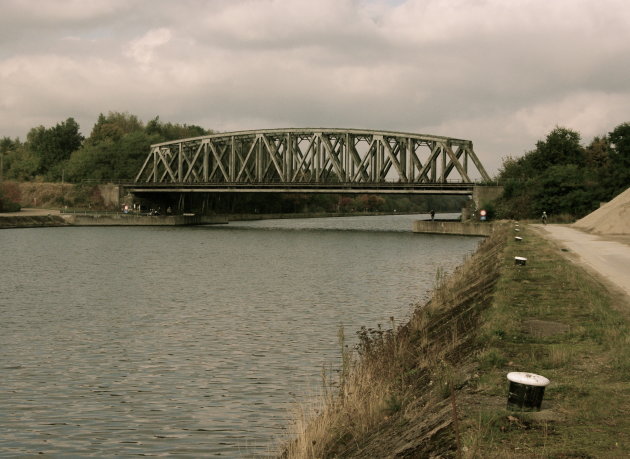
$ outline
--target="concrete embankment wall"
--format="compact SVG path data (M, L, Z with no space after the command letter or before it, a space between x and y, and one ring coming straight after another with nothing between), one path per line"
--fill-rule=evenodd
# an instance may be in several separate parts
M76 226L177 226L227 223L227 219L223 217L209 216L189 215L151 216L126 214L94 215L88 214L84 215L78 214L67 214L62 217L70 224Z
M490 236L494 230L494 226L492 223L470 222L428 221L419 220L414 222L413 227L413 232L417 233L442 234L476 236Z
M474 202L477 209L481 209L485 204L493 202L497 200L503 193L504 187L502 186L491 186L486 185L482 186L474 186L473 193L472 197Z
M403 215L406 213L378 212L346 213L338 212L313 212L311 213L267 213L263 214L257 213L230 214L225 216L229 221L247 221L260 220L283 219L323 218L336 217L374 216L391 215Z
M385 215L389 213L379 212L371 212L359 214L328 213L292 214L247 214L213 215L209 216L201 215L165 215L153 216L118 213L78 213L49 216L16 216L6 217L0 215L0 228L17 228L55 226L178 226L216 224L226 224L230 221L239 221L277 219L335 217L378 215Z
M58 215L50 215L48 216L0 216L0 229L19 228L44 227L50 227L67 226L70 224Z

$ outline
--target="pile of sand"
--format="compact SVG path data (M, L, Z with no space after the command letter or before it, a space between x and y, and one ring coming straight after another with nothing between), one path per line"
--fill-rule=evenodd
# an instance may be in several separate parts
M628 189L595 211L574 223L574 227L597 234L608 235L630 235L630 187Z

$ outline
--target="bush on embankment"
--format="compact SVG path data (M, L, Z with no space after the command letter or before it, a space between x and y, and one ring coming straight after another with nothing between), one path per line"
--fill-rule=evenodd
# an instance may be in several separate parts
M2 182L0 185L0 212L15 212L20 211L21 207L19 203L19 189L14 182Z
M456 449L457 418L454 414L456 393L472 377L471 360L481 312L491 304L493 287L497 280L502 251L506 240L506 230L502 228L481 244L480 249L448 278L438 277L438 286L431 301L417 309L408 323L395 330L362 330L356 358L343 348L343 364L337 386L325 391L324 395L310 407L301 409L294 423L296 438L287 444L283 456L290 458L355 457L426 457L432 454L448 455Z
M98 185L88 184L84 183L78 184L61 183L39 182L3 182L3 189L9 189L11 198L14 202L18 203L23 207L44 208L48 209L77 208L99 210L108 210L113 207L106 205Z

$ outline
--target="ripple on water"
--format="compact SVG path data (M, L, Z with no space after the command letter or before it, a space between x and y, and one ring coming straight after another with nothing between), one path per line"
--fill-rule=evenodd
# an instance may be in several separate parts
M410 304L422 297L433 284L437 266L451 271L478 244L476 239L383 232L381 227L410 225L413 218L400 216L376 220L334 221L287 221L271 223L254 222L232 227L160 228L54 228L4 231L1 273L0 334L2 379L0 428L3 432L0 455L47 454L61 456L165 455L174 454L196 457L220 454L227 456L266 454L275 437L284 433L291 404L319 385L322 365L338 360L337 328L343 323L349 345L360 326L388 325L390 315L401 321L410 313ZM351 229L358 225L374 231L337 231L334 226Z

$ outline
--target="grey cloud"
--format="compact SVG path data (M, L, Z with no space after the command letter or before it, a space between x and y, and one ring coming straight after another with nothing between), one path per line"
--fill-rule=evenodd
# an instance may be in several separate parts
M620 0L603 0L595 4L586 0L508 2L496 0L473 2L410 0L402 2L347 0L279 0L89 1L80 12L76 2L3 2L0 27L0 135L23 136L37 124L51 125L73 115L88 133L99 112L128 111L146 120L158 115L163 119L221 129L294 126L337 126L393 129L472 138L482 159L497 169L501 156L523 153L557 124L582 131L585 139L626 120L620 103L630 97L630 4Z

